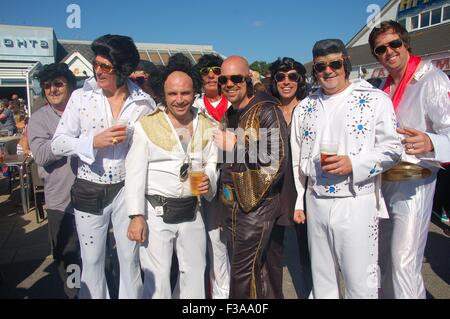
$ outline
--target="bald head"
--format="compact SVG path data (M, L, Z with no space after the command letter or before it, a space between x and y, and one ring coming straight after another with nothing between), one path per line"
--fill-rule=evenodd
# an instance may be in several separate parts
M223 63L221 69L221 75L219 78L219 83L221 83L221 88L222 92L235 109L240 109L244 107L249 103L250 99L253 95L253 88L251 85L251 75L248 63L245 58L238 56L229 56ZM221 78L226 78L226 83L220 81Z
M237 75L235 74L243 75L251 77L249 65L246 59L240 56L231 56L227 58L223 61L222 68L222 74L227 75Z

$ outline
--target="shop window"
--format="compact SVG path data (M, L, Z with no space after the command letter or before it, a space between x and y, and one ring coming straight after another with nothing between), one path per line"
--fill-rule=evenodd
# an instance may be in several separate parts
M406 19L402 19L397 22L404 27L406 30Z
M432 10L431 13L431 25L439 24L441 22L442 8L437 8L439 9Z
M411 29L413 30L418 29L419 25L419 17L418 15L416 16L411 17Z
M443 21L450 20L450 6L446 6L445 8L444 6L443 19L442 18Z
M420 27L422 28L426 27L430 25L430 11L426 11L428 12L421 13L420 16Z

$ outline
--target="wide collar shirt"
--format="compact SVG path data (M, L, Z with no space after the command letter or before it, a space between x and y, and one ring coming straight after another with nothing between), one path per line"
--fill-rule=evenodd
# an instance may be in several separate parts
M165 111L163 106L159 106L159 114L148 115L148 117L158 116L158 122L152 121L150 125L142 124L147 117L136 123L132 145L126 159L126 166L127 174L125 184L125 192L128 214L132 215L143 214L145 207L145 195L158 195L170 198L183 198L193 196L189 179L184 180L180 179L180 170L183 164L192 161L201 161L205 174L209 177L210 185L210 191L205 197L210 201L215 195L218 176L216 166L217 166L218 150L211 137L216 126L204 127L199 119L198 109L193 108L193 120L194 136L188 144L186 153L183 147L178 134ZM191 146L197 134L201 134L204 141L209 140L200 148ZM213 123L211 117L204 115ZM157 124L161 121L162 125Z
M402 160L436 170L440 162L450 162L450 81L445 73L433 66L431 62L426 62L419 67L405 91L401 101L396 111L397 119L400 127L412 128L426 133L430 137L435 151L415 156L407 155L403 150Z
M399 137L396 131L397 124L392 103L388 96L380 90L374 88L367 81L354 81L348 89L333 97L326 96L321 89L311 95L302 101L299 107L295 109L292 121L291 134L292 159L295 182L298 195L295 209L303 209L303 195L306 187L305 183L308 176L309 186L317 196L326 197L353 197L357 195L375 193L379 196L380 185L375 185L376 177L380 177L380 173L395 165L400 158L402 148ZM322 171L320 159L320 144L327 139L331 139L338 144L337 155L348 155L352 165L352 173L345 176L328 174Z
M123 143L100 149L94 149L93 144L94 136L113 125L113 116L107 99L103 94L102 89L98 87L94 78L87 79L83 87L73 92L60 121L52 141L52 152L56 155L69 156L74 155L78 157L78 166L77 177L82 179L101 184L114 184L125 180L125 158L127 154L132 140L134 125L142 116L153 111L156 107L153 99L130 80L126 84L129 90L129 95L117 119L126 120L128 129L127 139Z

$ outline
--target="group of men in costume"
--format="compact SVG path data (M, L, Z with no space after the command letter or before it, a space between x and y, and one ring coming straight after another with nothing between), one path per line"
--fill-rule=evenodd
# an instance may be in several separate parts
M273 242L272 231L280 216L282 188L287 171L293 174L297 195L291 217L298 223L306 220L313 286L311 296L317 298L340 298L339 271L345 281L345 298L379 298L379 264L381 268L381 296L391 298L425 298L421 267L439 162L450 162L450 126L449 79L440 70L412 55L407 31L396 22L388 21L373 29L369 41L374 56L390 73L382 91L363 80L350 81L351 62L344 44L338 39L319 40L313 47L313 77L318 89L303 97L292 114L289 131L277 98L254 90L248 63L243 57L231 56L222 61L219 57L203 56L195 67L183 54L172 55L167 66L159 71L160 81L151 92L162 99L159 104L128 78L138 65L139 55L131 38L107 34L93 42L95 77L87 80L82 88L73 92L64 109L46 108L47 116L61 116L56 132L48 132L46 147L54 156L38 163L47 169L57 161L66 166L70 158L78 160L76 177L71 193L83 267L79 298L109 298L104 270L105 242L110 221L113 225L120 266L119 298L171 298L173 293L170 277L172 256L176 252L178 263L177 296L181 298L268 298L280 295L282 282L266 253ZM276 81L301 81L304 77L287 74L296 71L293 67ZM193 186L189 177L196 170L201 172L200 184ZM41 82L56 92L61 88L57 82ZM335 145L334 152L323 158L325 145ZM203 283L209 252L209 285ZM37 147L35 129L30 129L32 148ZM46 183L46 193L53 186Z

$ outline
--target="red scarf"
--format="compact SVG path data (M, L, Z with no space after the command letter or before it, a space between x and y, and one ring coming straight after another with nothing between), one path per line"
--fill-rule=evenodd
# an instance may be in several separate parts
M203 101L207 111L213 118L220 122L221 121L224 114L227 110L228 106L228 101L224 95L222 95L221 99L218 105L215 108L209 101L205 94L203 97Z
M405 72L393 96L392 97L392 101L394 106L394 110L397 110L407 86L414 75L421 61L421 57L411 55ZM389 75L384 86L383 91L390 95L390 87L393 80L391 76Z

